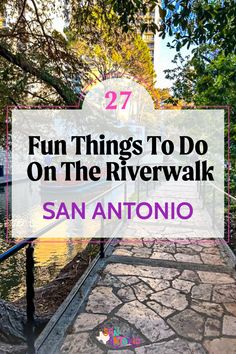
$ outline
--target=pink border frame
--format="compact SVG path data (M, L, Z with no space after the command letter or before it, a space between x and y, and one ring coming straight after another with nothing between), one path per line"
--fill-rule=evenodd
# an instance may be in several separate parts
M66 109L80 109L79 105L65 106L57 105L59 106L41 105L37 106L29 105L7 105L6 108L6 166L6 242L10 244L15 244L14 241L9 240L8 233L8 219L9 211L8 207L9 199L9 183L8 178L9 156L9 146L8 142L9 136L9 112L14 109ZM181 108L190 109L224 109L227 113L228 132L227 137L228 144L227 160L228 161L227 178L228 207L227 240L223 240L228 243L230 242L230 177L230 120L231 106L227 105L223 106L185 106ZM191 243L201 243L218 244L222 243L222 239L210 240L191 240ZM154 242L163 243L188 243L188 241L180 240L177 239L173 241L171 240L167 241L159 239ZM139 243L143 242L141 238L139 239L133 239L129 238L124 240L125 244L134 243L136 242ZM66 241L58 241L60 240L55 241L42 238L39 240L44 243L63 243ZM80 240L72 239L71 242L74 243L85 243L89 242L90 238L85 238ZM94 241L91 242L100 244L103 242L100 240ZM151 243L154 241L146 239L144 243ZM120 241L122 245L122 240ZM117 243L116 241L113 243ZM80 98L79 103L80 105Z

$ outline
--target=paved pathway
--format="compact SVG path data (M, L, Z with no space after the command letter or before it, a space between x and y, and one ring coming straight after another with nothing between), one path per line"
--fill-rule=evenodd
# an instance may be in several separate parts
M61 349L61 353L80 354L120 353L125 354L135 353L140 354L146 353L155 354L201 354L205 353L216 354L236 354L236 276L228 257L219 242L199 240L193 243L186 239L181 242L173 243L165 240L143 244L134 240L120 242L91 292L87 300L67 334Z
M173 242L168 239L168 235L173 237L173 229L141 222L134 218L132 224L124 229L127 240L124 239L116 246L112 255L108 257L106 265L82 306L78 315L66 335L60 350L60 354L98 354L105 353L112 354L116 353L127 354L133 353L142 354L205 354L236 354L236 274L234 270L234 265L221 241L213 240L202 240L203 232L210 220L198 217L202 220L202 229L196 225L190 230L185 228L177 229L183 239ZM152 238L157 232L162 234L162 239L156 240ZM138 236L144 237L146 241L131 239ZM176 195L181 195L182 191L174 189ZM200 202L197 212L202 213L202 208ZM171 198L173 198L173 191L169 191ZM191 235L194 239L183 238ZM148 196L151 201L153 196Z

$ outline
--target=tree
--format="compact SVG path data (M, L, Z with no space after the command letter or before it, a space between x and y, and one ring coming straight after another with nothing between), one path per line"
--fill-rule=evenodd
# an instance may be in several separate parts
M77 57L82 57L88 68L88 74L92 80L96 80L101 81L111 76L116 77L131 76L143 82L148 86L153 86L155 77L155 73L149 49L147 45L142 39L140 34L136 32L124 33L120 26L118 16L113 12L107 14L108 22L103 20L103 14L102 10L95 6L88 17L90 30L85 36L75 37L70 44L71 48L76 51ZM113 32L110 31L110 24L113 23ZM93 26L91 29L91 22Z
M160 29L163 38L168 34L174 37L172 44L179 51L181 47L186 45L190 48L190 45L198 46L204 44L213 44L219 46L227 54L235 52L236 46L236 11L235 0L180 0L174 1L168 0L164 0L163 7L160 11L162 22Z
M69 6L63 10L66 12L64 22L67 27L67 35L61 30L55 30L53 24L56 8L53 0L43 0L39 3L35 0L2 0L0 7L0 11L8 13L6 25L0 31L0 53L2 66L7 66L9 69L14 68L14 74L21 75L26 80L35 80L41 84L49 90L49 94L55 94L59 102L62 102L68 105L73 105L78 103L78 91L89 70L85 61L80 57L77 54L69 44L72 38L86 39L91 27L95 29L91 10L94 4L102 10L100 20L105 22L109 27L110 33L112 33L113 19L110 15L112 12L119 15L117 17L117 22L122 29L126 31L137 23L141 25L144 20L142 16L138 16L138 12L147 13L147 9L153 6L153 1L144 2L140 1L134 3L131 1L126 2L114 1L91 0L85 1L71 0ZM93 35L93 40L97 40L98 34L94 30Z
M198 57L192 57L191 60L189 56L185 58L185 59L178 53L173 61L177 66L171 70L166 70L167 78L174 80L173 88L175 96L188 102L193 102L198 105L230 105L232 108L232 113L236 115L236 55L232 54L226 55L214 47L204 45L199 49L202 55Z
M55 30L52 25L54 20L52 14L61 10L54 7L56 3L52 0L42 0L38 2L34 0L2 0L0 6L2 13L7 10L8 14L7 25L0 29L0 54L2 65L10 69L14 68L15 75L22 76L27 87L27 82L36 81L42 86L42 90L47 92L51 100L70 105L78 104L78 92L87 76L89 69L86 62L74 52L69 45L70 41L79 38L86 39L97 20L91 16L91 10L95 5L102 10L101 21L106 22L111 34L113 27L113 18L109 16L112 12L117 15L117 22L124 33L136 31L138 27L141 31L150 30L154 31L158 29L163 37L167 32L175 37L174 44L178 51L182 45L209 43L219 44L226 53L232 52L235 47L235 7L234 0L176 0L165 0L161 6L159 0L136 1L128 0L76 0L64 1L70 4L63 9L66 21L67 31ZM158 5L162 21L159 25L155 24L149 14ZM93 40L97 41L98 33L93 30Z
M7 3L6 8L10 13L9 20L6 25L0 32L0 56L3 58L2 63L10 67L13 66L15 70L25 78L33 78L53 89L62 100L68 104L72 104L76 102L77 98L73 89L73 80L75 76L74 72L77 72L82 77L83 73L82 64L74 54L67 49L67 42L65 37L59 32L53 31L52 24L53 19L50 10L50 6L54 3L51 1L44 1L45 7L38 8L35 0L11 1ZM17 9L19 14L17 16Z
M236 134L236 54L231 54L225 55L218 47L204 45L198 48L201 54L201 56L183 59L180 54L177 54L174 60L176 67L171 70L166 70L167 78L174 80L173 87L174 97L184 100L186 102L191 102L198 106L225 106L227 105L231 107L231 125L230 130L231 142L230 146L231 156L231 192L234 193L236 192ZM227 143L227 136L228 128L226 124L226 152L228 148Z

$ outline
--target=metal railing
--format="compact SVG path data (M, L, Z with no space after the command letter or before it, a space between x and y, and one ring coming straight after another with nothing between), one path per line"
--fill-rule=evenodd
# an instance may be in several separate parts
M25 251L26 261L26 310L27 320L25 324L25 333L28 349L29 354L35 354L35 348L34 343L36 338L35 334L36 324L35 318L34 289L34 242L43 235L50 230L61 223L67 220L67 218L62 219L58 220L43 228L29 238L24 239L16 244L0 255L0 263L8 259L24 248L26 247L26 253ZM123 200L127 200L127 182L121 182L110 189L105 191L92 199L88 201L87 206L92 205L95 201L101 200L104 206L104 199L108 194L122 186L124 186L123 193ZM101 219L99 244L100 242L99 258L105 258L105 246L106 238L104 237L105 229L105 221L102 217Z
M41 229L36 233L30 237L19 242L9 249L0 255L0 263L6 260L21 250L26 247L25 257L26 255L26 307L27 321L25 325L25 332L29 354L35 354L35 348L34 343L36 338L35 333L36 324L35 317L34 290L34 242L41 236L61 223L68 219L64 218L54 222L47 226ZM91 205L100 199L102 205L104 205L105 197L110 193L123 186L123 200L127 201L129 196L127 190L128 182L122 182L96 196L87 202L87 206ZM142 183L137 179L134 192L137 203L139 203L141 198L145 196L148 197L150 191L156 187L156 182L148 182ZM100 241L99 258L105 258L105 246L106 238L104 237L106 225L105 224L105 220L101 217L100 230L100 237L97 239ZM202 201L204 208L207 201L207 192L205 189L204 184L198 183L197 186L197 190ZM211 215L214 221L216 218L216 213L213 201L212 206ZM217 188L213 183L212 185L213 190L212 197L214 200ZM126 222L125 218L120 223ZM220 191L226 194L224 191Z
M217 229L217 224L218 218L216 204L215 202L216 198L216 193L219 193L227 197L227 203L226 201L224 202L225 208L226 211L227 207L227 213L225 211L225 215L227 214L228 222L228 224L227 229L228 227L227 233L225 233L224 238L229 244L232 242L230 231L231 207L231 203L236 203L236 197L233 196L229 193L223 190L210 181L208 185L208 190L206 190L206 186L204 182L198 181L197 185L197 189L199 196L202 200L202 206L203 208L207 208L208 201L212 208L208 209L208 213L211 218L214 229L218 230Z

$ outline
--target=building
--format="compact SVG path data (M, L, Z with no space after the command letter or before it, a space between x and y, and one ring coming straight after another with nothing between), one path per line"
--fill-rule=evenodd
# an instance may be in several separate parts
M156 56L159 38L158 35L158 33L155 34L151 31L147 31L143 33L142 37L145 43L148 45L150 52L155 71L156 71ZM147 15L150 19L150 22L155 22L157 25L159 22L159 10L157 5L154 10L149 14Z
M143 39L146 44L148 45L152 59L152 60L154 64L154 50L155 36L153 32L151 31L145 31L142 36ZM147 17L150 17L150 21L156 22L155 19L155 10Z

